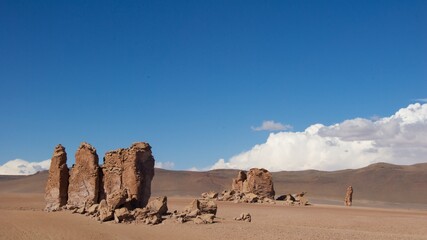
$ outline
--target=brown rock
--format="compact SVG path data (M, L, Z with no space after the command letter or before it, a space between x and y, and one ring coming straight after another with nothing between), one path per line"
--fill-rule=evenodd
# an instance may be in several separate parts
M352 206L352 200L353 190L352 186L349 186L347 189L345 199L345 206Z
M185 208L185 212L190 213L194 212L196 209L201 214L212 214L216 215L217 210L217 206L215 202L210 200L200 199L202 200L196 199L195 199Z
M240 216L235 218L235 220L240 221L251 222L251 217L250 213L242 213Z
M127 208L119 208L114 210L114 219L116 223L125 222L130 222L134 220L134 217Z
M126 189L128 196L128 202L131 208L142 208L146 206L151 195L151 182L154 175L154 159L151 150L151 146L147 143L140 142L138 143L134 143L129 149L120 149L113 151L107 152L104 158L104 164L102 169L103 175L103 191L108 204L112 202L114 196Z
M108 197L108 202L107 202L111 210L115 210L115 209L119 208L125 204L128 197L128 194L126 189L122 189L110 195L109 199Z
M246 182L247 177L246 173L243 171L239 171L237 178L233 179L232 184L232 190L243 192L244 186L245 180Z
M248 183L244 185L244 187L243 192L246 193L250 192L255 194L263 198L265 198L263 197L275 199L274 198L275 193L273 185L272 176L268 170L264 169L252 168L247 174L247 178L246 182Z
M200 214L202 215L198 215L194 220L193 219L194 223L199 224L211 224L213 223L215 218L215 214Z
M105 200L101 200L98 207L99 217L100 221L102 222L110 220L114 219L113 218L113 213L110 209L110 208Z
M69 171L66 163L67 159L67 155L64 147L60 144L55 147L54 152L52 157L49 171L49 175L45 189L45 198L46 204L45 211L54 211L59 210L62 206L66 205L68 197L68 187Z
M88 207L98 202L98 196L99 190L100 174L98 162L98 156L94 147L87 143L81 143L75 155L75 164L71 170L69 182L68 193L68 205L73 206L79 208L88 206Z
M201 194L202 198L207 199L217 199L218 195L218 193L213 191L208 191L210 192L206 192Z
M150 213L155 214L159 214L157 215L161 216L166 214L168 210L167 203L167 197L165 196L161 197L159 197L151 201L147 204L146 209L148 209Z

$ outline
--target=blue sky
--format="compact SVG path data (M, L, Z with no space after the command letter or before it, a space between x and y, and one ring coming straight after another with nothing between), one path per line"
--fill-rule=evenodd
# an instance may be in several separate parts
M85 141L95 146L101 158L106 151L129 146L136 141L146 141L151 144L157 161L175 163L175 169L202 168L213 164L222 158L227 159L266 141L270 132L252 130L268 119L292 126L291 132L303 131L312 124L321 123L328 126L348 119L390 116L410 104L427 97L427 1L70 1L2 1L0 5L0 164L17 158L29 161L40 161L50 158L55 145L61 142L67 149L70 165L79 143Z

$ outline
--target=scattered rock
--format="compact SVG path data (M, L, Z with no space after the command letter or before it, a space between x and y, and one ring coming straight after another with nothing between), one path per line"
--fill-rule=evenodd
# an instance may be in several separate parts
M99 219L102 223L103 222L114 219L113 218L113 213L107 203L106 200L103 199L99 204L98 210L99 214Z
M240 221L251 222L251 217L250 213L242 213L240 216L235 218L235 220Z
M60 209L67 204L68 196L68 188L69 170L66 163L67 159L67 155L64 147L60 144L55 147L53 155L51 159L51 164L49 170L49 174L47 182L45 189L45 198L46 204L45 211L56 211Z
M217 199L218 195L218 193L213 191L208 191L210 192L206 192L201 194L202 198L207 199Z
M93 215L97 213L98 212L98 208L99 204L95 204L91 206L87 209L87 213L90 215Z
M123 207L124 208L119 208L114 210L114 220L116 223L125 222L131 222L135 219L134 217L127 208Z
M168 210L167 203L167 197L165 196L161 197L159 197L151 201L147 204L146 208L150 213L162 216L166 214Z

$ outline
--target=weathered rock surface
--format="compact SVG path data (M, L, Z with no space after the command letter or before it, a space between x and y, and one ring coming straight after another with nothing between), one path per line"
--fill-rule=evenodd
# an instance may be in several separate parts
M237 178L233 179L232 184L232 189L236 191L245 192L245 190L244 190L246 186L244 186L246 182L247 178L247 176L245 172L243 171L239 171Z
M87 143L81 143L75 155L75 163L71 170L70 174L68 192L68 201L67 206L70 208L82 208L80 207L88 208L92 205L98 202L98 198L100 181L100 169L98 163L98 156L94 147Z
M45 211L58 211L61 207L66 205L68 198L68 188L69 170L66 163L67 159L67 155L64 147L60 144L55 147L53 155L51 159L51 163L49 171L49 175L45 189L45 198L46 204Z
M345 199L345 206L352 206L352 200L353 190L352 186L349 186L347 189Z
M106 200L103 199L99 204L98 209L99 220L102 222L110 220L114 219L113 218L113 212L108 205L106 201Z
M271 198L274 199L275 194L272 177L271 173L267 170L262 168L260 169L256 168L252 168L247 174L246 185L244 185L243 192L246 193L248 192L253 193L261 197Z
M120 149L108 152L106 154L104 158L104 164L102 168L103 178L103 193L108 204L112 205L117 196L122 196L125 190L127 193L127 204L131 209L138 208L142 208L146 206L151 195L151 182L154 176L154 159L151 151L151 147L148 143L140 142L138 143L134 143L129 149Z

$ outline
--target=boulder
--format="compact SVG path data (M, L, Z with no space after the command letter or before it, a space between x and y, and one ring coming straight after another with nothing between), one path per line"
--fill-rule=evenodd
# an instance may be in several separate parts
M154 157L152 156L151 147L148 143L140 142L138 143L134 143L130 148L111 151L106 153L104 159L104 164L102 169L103 175L103 190L106 199L109 204L113 201L114 196L126 189L128 196L128 201L130 208L142 208L146 206L151 195L151 182L154 176Z
M68 190L69 170L66 163L67 159L67 155L64 147L60 144L55 147L51 160L51 164L49 170L49 174L47 182L45 189L45 200L46 204L45 211L56 211L67 204L68 196Z
M114 219L113 218L113 213L107 203L106 200L101 200L98 207L99 216L99 220L102 222L103 222Z
M130 222L134 220L134 216L127 208L123 207L124 208L119 208L114 210L114 219L116 223L125 222Z
M167 197L165 196L161 197L159 197L153 200L152 200L147 204L146 209L152 214L156 214L160 216L164 215L166 214L168 210L167 203Z
M75 163L71 170L70 174L68 192L68 205L78 208L90 206L98 202L98 198L100 181L100 172L98 162L98 156L94 147L87 143L81 143L75 155Z
M244 193L253 193L263 198L270 198L274 199L274 197L275 193L271 174L268 170L261 168L262 169L255 168L251 168L247 174L247 178L244 185L243 190Z
M216 215L217 210L217 206L215 202L210 200L199 199L195 199L185 208L185 212L190 213L196 210L198 210L200 214L212 214Z

